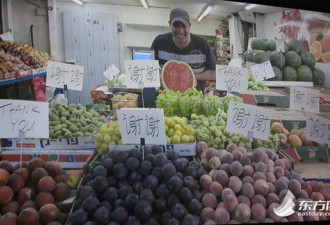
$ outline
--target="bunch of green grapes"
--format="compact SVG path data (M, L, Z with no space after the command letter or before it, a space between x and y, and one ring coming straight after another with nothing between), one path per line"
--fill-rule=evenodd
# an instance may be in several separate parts
M166 116L170 116L179 115L180 112L179 101L181 97L181 95L179 91L175 91L177 92L167 89L165 89L161 94L157 96L156 107L159 108L163 108L164 110L164 115Z
M97 133L95 138L96 140L96 146L100 155L102 155L108 153L109 149L109 145L122 145L121 132L120 134L119 122L117 121L110 121L101 125L99 132Z
M266 91L269 91L269 88L265 86L263 82L256 82L254 77L250 75L249 77L248 75L248 90Z
M203 93L195 88L189 88L184 92L182 97L180 100L180 108L181 116L187 117L190 118L191 114L200 114L202 109L202 105Z
M203 101L203 114L206 116L216 115L218 111L218 109L223 109L223 104L221 100L218 96L206 96Z

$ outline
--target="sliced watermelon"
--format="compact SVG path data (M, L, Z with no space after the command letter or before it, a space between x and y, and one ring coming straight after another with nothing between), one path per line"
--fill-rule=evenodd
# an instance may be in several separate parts
M164 64L161 75L163 87L174 91L178 91L182 93L186 90L190 88L195 87L197 83L195 77L194 73L190 66L187 63L174 60L170 60Z

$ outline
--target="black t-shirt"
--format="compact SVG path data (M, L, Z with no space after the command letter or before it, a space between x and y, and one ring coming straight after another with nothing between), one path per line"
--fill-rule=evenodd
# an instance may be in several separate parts
M188 46L182 49L178 48L173 41L173 37L171 32L159 35L158 35L153 42L151 48L155 50L155 59L158 60L161 67L168 61L171 60L183 61L189 64L193 70L195 74L201 73L208 69L215 70L216 66L216 59L214 54L210 46L206 41L206 40L196 35L190 33L191 37L191 41ZM198 81L197 85L197 89L204 91L205 87L206 81Z

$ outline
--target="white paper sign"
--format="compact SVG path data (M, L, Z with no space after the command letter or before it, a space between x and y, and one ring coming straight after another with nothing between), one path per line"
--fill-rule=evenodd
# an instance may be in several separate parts
M123 108L117 111L117 115L119 123L121 134L122 140L124 144L140 144L140 139L144 138L146 144L166 144L166 138L164 120L164 116L163 109L147 109L139 108L131 109L127 108Z
M120 73L120 70L113 64L111 65L110 66L110 67L105 70L103 74L107 79L111 81L112 80Z
M306 139L309 140L314 141L321 144L326 144L330 145L330 120L323 117L321 117L312 113L306 113Z
M14 40L12 34L9 32L7 32L0 35L0 36L3 42L4 41L14 42Z
M290 91L290 109L315 113L319 113L319 103L320 91L318 90L293 86L291 86Z
M63 63L52 61L48 61L47 66L47 70L46 85L52 87L54 87L63 88L66 84L68 89L73 90L82 90L84 71L84 67L82 66Z
M234 101L229 101L229 105L227 117L227 122L226 131L229 132L243 135L249 137L257 138L263 140L268 140L270 129L271 111L264 108L247 104L241 103Z
M272 67L270 61L267 61L265 62L251 66L250 67L251 72L253 77L254 77L256 81L261 81L275 77L275 75Z
M241 59L243 58L233 58L235 59L231 59L228 65L228 66L233 67L242 67L243 60Z
M128 88L140 88L141 86L146 87L160 87L159 65L159 61L157 60L125 60L125 69L127 85Z
M49 138L49 121L48 117L49 107L49 103L47 102L28 101L18 100L0 100L0 138L18 138L20 131L25 132L25 138Z
M247 70L246 68L238 67L233 67L221 65L216 65L216 89L219 90L223 90L231 92L231 91L244 92L246 91L248 87L248 83Z
M285 51L285 44L284 40L280 39L276 39L276 50L284 53Z

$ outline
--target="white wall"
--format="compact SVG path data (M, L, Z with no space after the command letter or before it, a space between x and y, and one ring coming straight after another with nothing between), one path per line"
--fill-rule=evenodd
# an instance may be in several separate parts
M56 2L58 42L60 55L58 60L64 60L63 26L62 25L62 12L72 10L84 10L93 12L108 13L112 13L117 14L117 21L122 24L122 32L118 32L119 45L120 69L123 70L123 63L125 59L131 59L131 50L126 46L131 46L150 47L153 40L158 34L164 33L170 31L168 23L171 8L150 8L146 10L142 7L127 6L104 4L94 4L86 3L82 6L68 2ZM50 52L49 41L47 16L36 16L35 11L36 7L23 0L14 0L13 5L14 37L15 41L30 43L29 30L30 25L34 24L34 42L36 47L43 51ZM197 20L191 19L191 32L197 34L215 36L215 31L221 22L213 19L205 18L201 22L197 22ZM42 1L38 1L39 6L46 3Z

